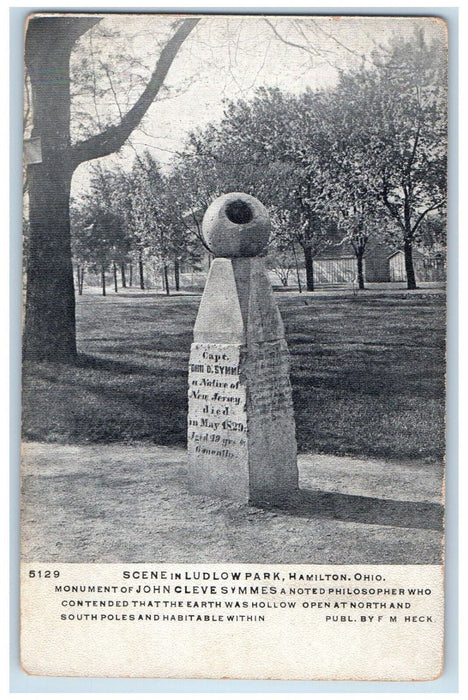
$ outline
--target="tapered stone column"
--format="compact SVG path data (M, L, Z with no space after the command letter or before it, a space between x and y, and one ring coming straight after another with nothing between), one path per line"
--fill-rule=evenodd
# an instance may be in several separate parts
M273 502L298 489L298 478L295 427L289 371L289 360L283 325L262 258L258 257L264 250L268 242L270 227L267 211L257 199L243 193L232 193L216 199L208 209L203 220L204 237L215 257L210 269L195 325L189 365L188 464L191 487L195 492L224 497L241 502Z

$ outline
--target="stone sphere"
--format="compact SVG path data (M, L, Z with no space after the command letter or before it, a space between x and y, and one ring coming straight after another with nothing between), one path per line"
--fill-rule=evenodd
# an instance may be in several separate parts
M219 197L211 203L204 216L202 224L203 236L209 248L215 257L235 258L240 257L253 257L263 253L268 243L270 232L270 220L267 210L259 200L254 197L244 193L234 192Z

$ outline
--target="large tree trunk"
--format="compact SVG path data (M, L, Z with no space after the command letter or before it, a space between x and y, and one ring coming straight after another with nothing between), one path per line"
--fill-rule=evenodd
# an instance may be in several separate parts
M28 249L26 306L24 336L24 351L26 357L37 360L66 360L76 357L75 320L75 299L70 241L69 200L71 177L69 173L57 171L58 163L52 163L48 169L45 163L29 169L30 233Z
M304 247L305 266L306 274L306 286L308 291L314 291L314 278L313 261L313 257L312 252L310 247Z
M29 21L25 50L25 60L31 82L34 123L32 136L41 138L42 162L28 165L28 181L30 233L28 245L27 286L24 333L24 355L31 359L69 361L76 357L75 313L75 299L71 258L69 204L71 181L74 168L71 161L70 138L70 88L69 65L71 51L78 38L99 20L88 18L69 20L57 17L41 17Z
M122 288L126 288L126 279L125 268L125 264L121 264L121 276Z
M54 360L63 361L72 360L76 355L75 316L75 298L71 257L69 204L71 173L55 153L49 154L43 145L43 163L29 166L28 175L30 229L28 247L26 305L25 313L24 340L25 357L37 360Z
M412 244L409 240L405 240L404 245L404 253L405 263L407 282L407 290L413 290L417 288L412 255Z

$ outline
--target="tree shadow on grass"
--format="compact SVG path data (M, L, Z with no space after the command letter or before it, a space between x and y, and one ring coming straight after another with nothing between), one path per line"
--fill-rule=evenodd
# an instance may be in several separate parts
M91 442L96 444L140 441L175 446L185 445L188 385L186 379L186 366L175 366L168 362L163 366L142 364L81 354L74 365L60 370L48 363L28 368L23 406L23 434L25 439L50 442L63 440L73 443Z
M91 369L97 371L108 372L117 375L131 375L138 374L148 376L172 377L186 375L188 370L165 367L149 367L146 365L141 365L123 360L119 360L96 357L91 355L79 354L75 365L81 369ZM92 390L93 386L88 382L87 386L84 382L82 385ZM99 392L106 387L98 386Z
M443 531L444 510L442 504L423 502L400 501L345 494L300 489L279 502L263 502L259 505L268 510L279 510L295 516L307 518L320 517L353 522L405 528L425 529Z

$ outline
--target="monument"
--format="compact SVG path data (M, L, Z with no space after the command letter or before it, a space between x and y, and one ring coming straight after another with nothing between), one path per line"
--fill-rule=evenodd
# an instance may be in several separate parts
M214 256L196 319L189 363L188 464L190 484L193 491L247 503L275 502L298 489L297 451L291 386L289 376L289 358L283 325L261 255L267 246L270 230L269 216L264 206L255 197L237 192L221 196L210 205L205 214L202 225L205 240Z

